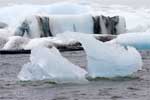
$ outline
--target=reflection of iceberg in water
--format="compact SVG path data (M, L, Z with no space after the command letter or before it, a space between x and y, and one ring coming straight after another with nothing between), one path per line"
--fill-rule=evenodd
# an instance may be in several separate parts
M125 47L115 44L109 44L101 42L97 40L93 37L89 35L80 34L74 35L76 34L69 34L65 33L61 35L60 36L60 37L67 38L74 38L81 42L84 49L87 55L88 64L87 69L90 77L94 77L92 78L99 77L110 77L125 76L129 75L136 71L141 69L142 64L142 60L140 55L137 50L131 47Z
M25 64L22 69L18 76L19 79L22 80L26 81L29 80L42 80L47 79L54 82L59 83L66 83L70 82L77 83L87 82L87 80L85 78L85 74L87 74L87 72L79 67L73 64L63 57L61 55L57 49L55 48L50 49L44 48L36 48L32 50L31 57L30 56L31 63Z

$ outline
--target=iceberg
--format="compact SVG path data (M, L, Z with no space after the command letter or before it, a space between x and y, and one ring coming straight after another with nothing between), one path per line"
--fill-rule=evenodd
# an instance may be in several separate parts
M141 33L143 32L139 32L137 33L130 33L122 34L118 36L116 36L118 37L110 42L113 42L121 45L128 46L132 46L139 50L146 50L150 49L150 34L147 32L145 32Z
M0 49L4 47L3 46L7 43L8 39L3 37L0 37Z
M75 33L64 33L57 36L64 38L72 38L78 40L82 45L87 55L88 66L87 64L87 66L88 76L93 78L100 77L105 77L110 78L115 77L126 76L130 75L139 70L141 70L142 66L142 61L141 56L137 50L135 48L127 46L123 46L116 44L104 43L97 40L93 37L90 35L79 34L79 32L77 36Z
M82 14L80 15L61 15L57 16L59 15L50 16L51 22L50 21L51 31L54 36L55 36L59 33L62 33L67 31L76 32L89 33L93 33L93 24L92 15L88 14Z
M14 50L23 49L26 44L27 46L27 44L29 40L28 38L17 36L11 36L13 37L9 37L6 43L4 44L2 49L5 50Z
M80 15L35 15L26 17L26 19L17 27L15 31L15 35L19 36L23 36L31 38L54 36L56 36L56 34L66 32L64 31L78 32L89 33L93 33L93 24L92 15L84 14Z
M0 21L5 23L8 24L8 25L12 31L12 32L16 30L14 29L17 28L21 21L22 21L28 16L39 14L49 14L53 15L51 14L59 15L61 14L70 15L85 14L90 12L90 8L91 7L78 4L76 4L64 2L62 3L57 3L46 5L41 5L25 4L20 4L22 5L18 4L12 5L10 6L2 7L0 11Z
M31 39L30 40L27 44L22 46L24 50L25 48L27 50L32 49L37 47L41 47L42 46L43 47L50 48L54 46L56 47L60 47L69 46L77 44L77 41L70 39L67 40L67 41L60 38L54 37L45 37L41 38L37 38Z
M60 38L54 37L48 37L38 38L30 39L25 37L17 36L6 37L3 35L4 36L0 36L0 49L7 50L19 50L23 49L26 50L30 50L37 47L42 47L40 46L44 47L51 48L52 46L59 47L71 46L77 44L78 42L74 40L70 39L67 40L67 41Z
M76 83L89 82L85 79L85 75L88 73L85 70L73 64L63 57L61 55L58 50L54 47L50 49L43 47L38 47L40 48L36 48L32 49L30 58L31 62L26 64L22 67L22 69L18 75L18 78L23 81L34 80L43 80L47 79L53 82L60 83Z

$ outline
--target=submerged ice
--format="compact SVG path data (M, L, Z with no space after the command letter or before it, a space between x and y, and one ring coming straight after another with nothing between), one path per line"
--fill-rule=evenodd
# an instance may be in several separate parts
M68 38L73 38L81 42L82 45L87 55L87 59L88 63L87 67L88 75L93 78L100 77L113 77L122 76L126 76L130 75L139 70L141 70L142 65L142 61L141 57L139 53L135 48L127 46L123 46L116 44L114 44L104 43L97 40L93 37L89 35L81 34L75 35L73 32L72 34L68 33L65 33L59 36L67 39Z
M61 55L57 49L53 47L54 48L49 49L47 48L42 47L38 48L34 48L31 53L30 60L31 62L28 63L24 65L18 76L19 79L23 81L32 80L43 80L47 79L53 82L60 83L69 83L67 82L74 83L78 83L87 82L86 78L85 80L85 75L88 73L85 70L73 64L66 59L62 56Z

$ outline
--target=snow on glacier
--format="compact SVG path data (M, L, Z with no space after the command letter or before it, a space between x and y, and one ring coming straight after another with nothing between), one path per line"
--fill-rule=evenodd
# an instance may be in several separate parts
M142 61L141 56L138 51L134 48L133 47L125 46L126 47L116 44L111 44L100 42L90 35L80 34L76 35L75 33L65 33L57 35L65 39L72 38L77 40L80 41L87 55L87 59L88 63L87 67L88 75L93 78L100 77L109 77L126 76L130 75L134 72L136 72L142 68Z
M86 78L85 80L85 75L88 73L85 70L73 64L62 56L61 55L58 50L54 47L50 49L43 47L40 47L32 49L30 57L30 61L32 61L28 63L23 66L19 74L18 73L18 78L23 81L33 80L31 81L39 80L43 80L47 79L53 82L60 83L80 83L87 82Z

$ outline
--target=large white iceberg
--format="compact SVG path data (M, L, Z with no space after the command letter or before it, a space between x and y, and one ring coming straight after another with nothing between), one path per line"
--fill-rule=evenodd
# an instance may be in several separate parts
M75 33L65 33L58 36L65 38L72 38L76 39L81 42L84 49L87 55L88 66L87 67L88 75L93 78L100 77L109 77L126 76L130 75L135 72L139 70L141 70L142 65L142 61L141 57L139 53L135 48L126 46L122 46L117 44L112 44L100 42L90 35L80 34L76 35Z
M92 15L87 15L88 14L84 15L66 15L68 16L64 15L54 16L50 16L51 23L50 25L51 27L51 31L55 37L56 35L56 34L65 32L66 31L76 32L89 33L93 33L93 22Z
M10 30L14 31L14 27L15 29L20 23L22 21L28 16L34 15L37 14L65 14L65 15L67 14L72 15L89 13L90 12L90 8L89 6L85 6L77 4L70 3L64 2L62 3L58 3L46 5L34 5L30 4L14 5L3 7L1 8L0 13L0 21L4 22L4 23L8 24L8 25L10 28Z
M63 57L61 55L57 49L53 47L53 48L50 49L42 47L38 47L40 48L35 48L32 50L30 58L31 62L24 65L18 76L19 79L24 81L31 80L42 80L47 79L53 82L60 83L67 83L69 82L74 83L78 83L87 82L86 78L85 80L85 75L88 73L85 70L73 64Z
M28 37L31 38L43 37L52 36L56 36L56 34L66 32L64 31L78 32L89 33L93 33L93 22L92 15L84 14L80 14L82 15L35 15L26 17L26 19L16 28L15 35Z
M139 32L140 33L136 32L138 33L130 33L122 34L118 36L116 36L118 37L110 42L112 42L126 46L132 46L139 50L146 50L150 49L150 34L147 32L143 33Z

